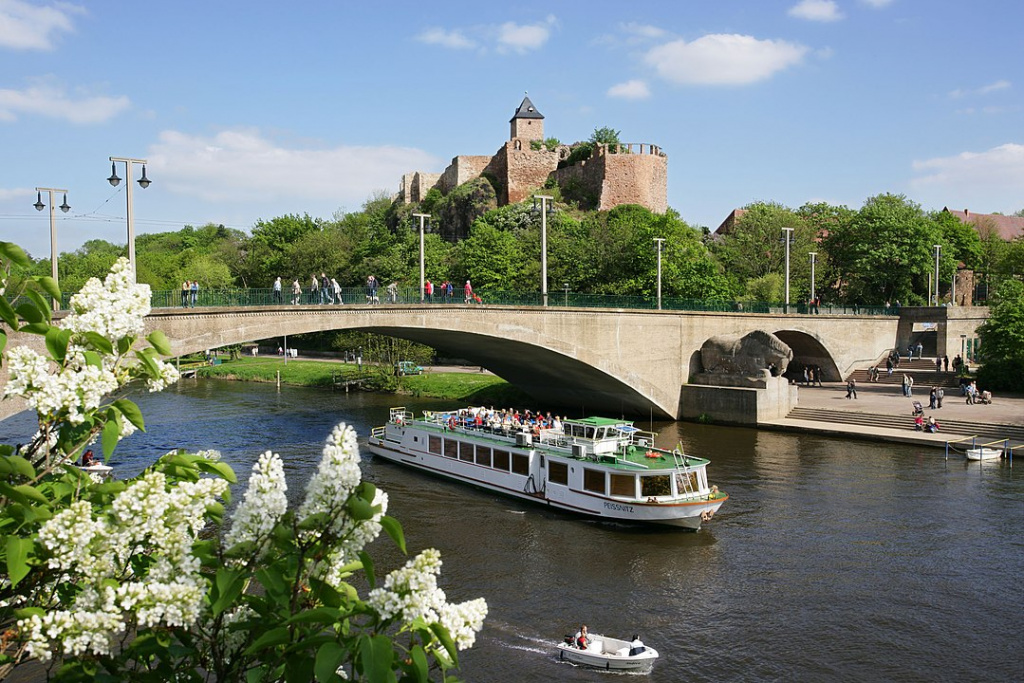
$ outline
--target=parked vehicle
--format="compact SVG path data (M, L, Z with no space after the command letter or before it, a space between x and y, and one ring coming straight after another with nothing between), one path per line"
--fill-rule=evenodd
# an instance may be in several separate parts
M399 376L412 375L419 375L423 373L423 368L410 361L401 361L396 364L396 371Z

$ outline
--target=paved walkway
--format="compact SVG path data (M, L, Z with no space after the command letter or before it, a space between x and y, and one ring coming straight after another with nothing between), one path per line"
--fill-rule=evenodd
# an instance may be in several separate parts
M822 387L799 387L799 407L879 415L906 416L907 429L895 429L872 427L868 430L859 425L783 418L762 423L762 427L796 431L802 431L880 440L904 442L943 447L947 441L959 439L960 435L915 432L912 427L912 400L920 401L924 407L925 416L934 415L940 425L944 419L978 423L987 425L1000 424L1019 426L1024 425L1024 396L995 396L992 405L968 405L957 389L947 389L942 409L928 410L928 386L915 386L913 398L904 397L900 386L858 383L857 400L845 398L846 392L844 383L827 383ZM1015 452L1024 459L1024 448Z

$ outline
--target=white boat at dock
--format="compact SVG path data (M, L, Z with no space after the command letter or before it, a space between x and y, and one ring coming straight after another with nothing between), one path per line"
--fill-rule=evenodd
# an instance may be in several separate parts
M595 417L566 420L557 428L540 429L504 424L485 408L471 408L449 412L425 412L419 419L403 407L391 408L388 424L372 429L367 448L377 456L451 479L567 511L609 520L680 527L697 530L716 513L729 496L707 482L708 460L683 453L681 449L667 450L654 448L654 433L641 431L629 421Z
M649 672L659 656L658 651L635 640L632 642L608 637L592 633L586 649L580 649L571 643L571 636L558 645L559 660L572 662L579 665L614 671Z
M1002 449L996 449L985 447L978 447L965 450L965 455L968 460L978 461L983 460L996 459L1002 457L1003 453Z

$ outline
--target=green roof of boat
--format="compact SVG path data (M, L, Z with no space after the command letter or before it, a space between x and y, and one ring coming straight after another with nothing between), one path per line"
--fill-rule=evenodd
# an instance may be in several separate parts
M572 419L568 419L563 422L573 424L579 424L596 427L603 426L632 425L631 421L600 417L586 417L588 418Z

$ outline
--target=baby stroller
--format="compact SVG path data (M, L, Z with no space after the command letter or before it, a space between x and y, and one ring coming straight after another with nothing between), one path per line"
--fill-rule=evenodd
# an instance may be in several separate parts
M918 401L912 401L913 409L912 415L914 416L923 415L923 405Z

